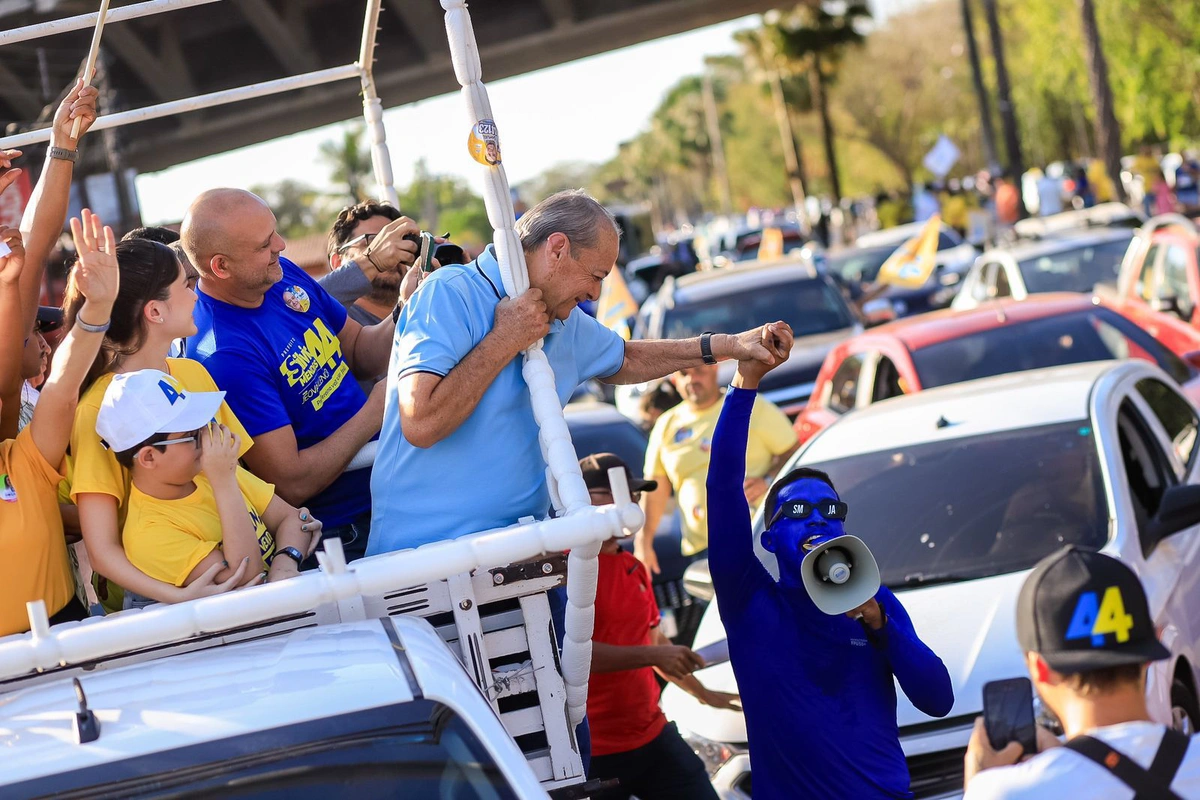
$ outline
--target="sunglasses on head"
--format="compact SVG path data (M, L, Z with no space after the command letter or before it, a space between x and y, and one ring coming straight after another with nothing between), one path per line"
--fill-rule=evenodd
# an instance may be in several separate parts
M841 501L829 501L816 504L805 501L786 501L781 503L772 517L767 527L773 526L780 518L785 517L792 519L807 519L815 509L824 519L842 521L846 519L848 512L848 505Z

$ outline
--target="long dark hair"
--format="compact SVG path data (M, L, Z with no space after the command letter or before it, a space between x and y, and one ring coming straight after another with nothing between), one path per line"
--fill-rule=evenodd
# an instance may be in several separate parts
M84 390L102 375L114 369L122 357L135 353L144 345L148 333L143 311L147 303L153 300L165 301L169 295L171 285L179 278L181 267L173 251L166 245L146 239L130 239L117 242L116 251L120 274L120 288L112 310L110 329L106 332L101 349L84 382ZM71 329L86 298L79 291L75 281L75 270L71 271L64 299L63 308L66 328Z

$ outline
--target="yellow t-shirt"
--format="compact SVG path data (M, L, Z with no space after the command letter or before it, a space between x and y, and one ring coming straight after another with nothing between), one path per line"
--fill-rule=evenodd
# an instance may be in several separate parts
M222 528L216 501L211 485L203 475L195 477L196 490L190 495L181 499L165 500L152 497L131 486L126 523L123 530L123 546L131 563L151 577L180 587L198 563L223 543ZM274 538L261 519L274 495L274 487L238 466L237 479L249 514L255 525L265 570L275 550Z
M643 474L647 479L665 476L675 491L682 521L682 552L689 556L708 547L706 482L713 433L723 404L719 401L697 413L684 402L663 413L650 434ZM759 396L755 401L750 423L747 450L747 477L764 477L774 457L786 452L797 443L797 436L786 415L773 404Z
M57 486L62 477L61 473L46 461L33 441L31 429L26 427L16 438L0 442L0 636L29 631L26 601L44 599L48 615L54 615L66 605L74 594L74 586L66 549L61 515L58 507Z

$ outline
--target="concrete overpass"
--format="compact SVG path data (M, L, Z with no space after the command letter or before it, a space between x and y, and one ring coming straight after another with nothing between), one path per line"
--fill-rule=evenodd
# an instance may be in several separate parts
M349 63L357 57L363 20L364 0L227 0L105 26L104 45L112 103L101 112L122 110ZM476 0L469 5L487 81L492 81L766 10L780 4L769 0ZM140 171L149 171L361 115L357 82L347 81L141 123L120 130L123 163ZM378 91L385 107L410 103L456 89L438 0L386 0L380 22L375 74ZM0 129L10 134L33 127L39 116L46 120L48 97L70 83L87 54L91 31L82 30L0 47ZM0 30L95 11L99 0L0 0ZM622 87L606 84L597 91L619 91ZM114 0L112 8L130 4L131 0Z

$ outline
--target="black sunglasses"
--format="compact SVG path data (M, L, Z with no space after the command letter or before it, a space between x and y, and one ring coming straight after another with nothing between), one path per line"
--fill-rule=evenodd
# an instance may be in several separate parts
M782 517L787 517L793 519L807 519L816 510L824 519L841 521L846 519L848 512L848 504L841 501L831 501L815 505L806 501L782 502L766 527L771 527Z

